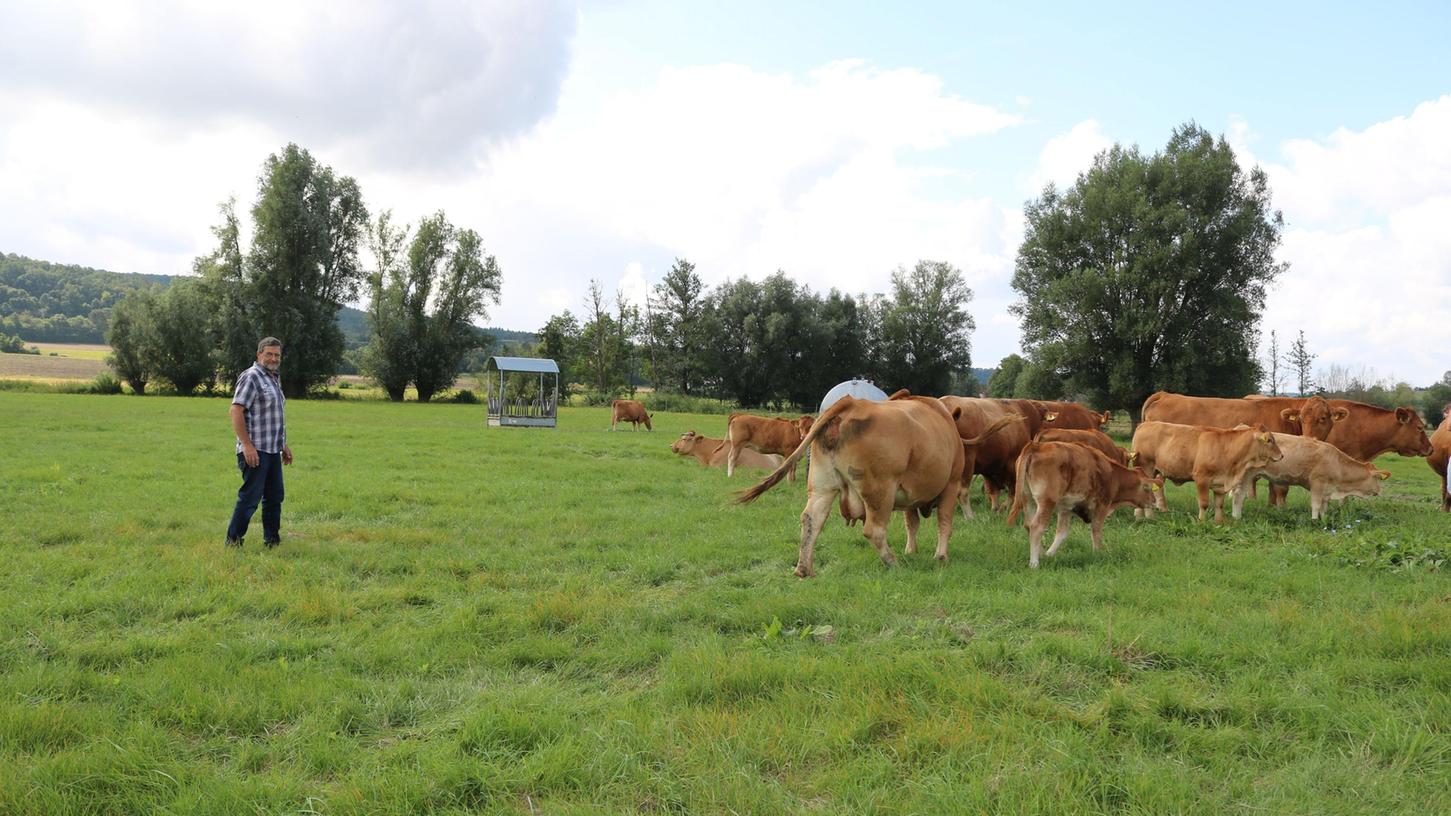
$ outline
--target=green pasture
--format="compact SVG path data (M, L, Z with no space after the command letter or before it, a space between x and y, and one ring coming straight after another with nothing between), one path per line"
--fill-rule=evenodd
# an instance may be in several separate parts
M237 483L225 400L0 392L0 814L445 814L1450 813L1451 803L1451 518L1437 511L1437 481L1421 459L1382 458L1394 475L1382 499L1350 502L1323 524L1309 521L1306 492L1296 490L1286 511L1251 504L1244 520L1221 527L1194 522L1192 486L1170 489L1171 513L1143 522L1122 511L1108 523L1106 552L1092 553L1083 525L1040 571L1028 570L1026 534L979 504L977 520L958 520L946 566L921 552L885 569L859 532L832 519L819 541L816 580L792 578L804 483L785 483L750 507L731 506L731 492L750 483L673 456L667 444L688 428L719 437L724 417L657 414L655 432L608 432L608 409L567 409L558 430L487 429L481 405L306 400L289 403L289 438L298 460L288 471L282 548L265 551L256 526L242 552L221 546ZM895 519L888 538L900 553L904 525Z

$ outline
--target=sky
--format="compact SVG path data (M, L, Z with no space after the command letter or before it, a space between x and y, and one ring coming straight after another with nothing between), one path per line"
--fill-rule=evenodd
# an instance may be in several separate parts
M246 215L263 161L291 141L360 185L369 209L410 223L442 209L452 223L478 231L503 270L503 292L484 324L531 332L565 309L581 315L590 280L639 304L678 258L689 260L707 285L783 272L817 292L886 293L893 271L926 259L954 264L973 288L972 362L984 368L1021 349L1011 278L1027 204L1050 182L1066 188L1112 143L1161 151L1176 126L1192 121L1229 141L1243 166L1263 167L1285 224L1277 259L1288 264L1263 305L1262 335L1304 336L1319 370L1332 364L1371 378L1429 386L1451 368L1451 48L1451 3L938 3L568 0L453 2L86 2L7 0L0 16L0 251L123 272L189 274L193 258L212 251L219 204L233 197Z

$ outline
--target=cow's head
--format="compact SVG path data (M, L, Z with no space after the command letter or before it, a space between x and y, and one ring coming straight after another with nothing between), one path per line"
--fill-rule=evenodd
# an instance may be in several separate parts
M793 423L803 438L809 433L815 419L809 415L803 415Z
M673 452L682 455L687 455L693 450L698 441L699 437L694 430L690 430L681 435L677 440L671 443L670 447Z
M1398 424L1392 442L1395 451L1402 456L1428 456L1434 451L1426 432L1426 427L1424 422L1415 410L1407 407L1398 407L1394 413Z
M1334 424L1348 417L1350 411L1345 408L1332 409L1327 400L1317 395L1305 400L1299 408L1287 408L1280 411L1281 418L1291 427L1298 427L1300 435L1324 441L1333 429Z
M1272 432L1263 424L1259 424L1254 430L1253 444L1250 465L1255 466L1260 466L1283 459L1283 453L1275 440Z

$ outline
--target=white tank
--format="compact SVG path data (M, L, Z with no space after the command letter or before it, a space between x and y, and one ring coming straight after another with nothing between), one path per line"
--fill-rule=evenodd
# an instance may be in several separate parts
M875 401L887 401L888 395L869 381L858 379L841 382L829 390L821 402L818 415L844 396L850 396L857 399L865 399Z

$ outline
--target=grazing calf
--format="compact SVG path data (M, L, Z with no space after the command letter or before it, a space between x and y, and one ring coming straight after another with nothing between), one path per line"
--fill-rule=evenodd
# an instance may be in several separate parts
M1447 405L1446 417L1436 429L1430 438L1433 450L1432 454L1428 458L1428 466L1441 477L1441 510L1446 511L1451 511L1451 492L1448 492L1447 476L1448 472L1448 460L1451 460L1451 405Z
M1055 537L1045 555L1052 557L1066 538L1071 523L1070 513L1090 524L1093 548L1096 552L1102 545L1102 528L1107 517L1115 508L1128 505L1144 508L1151 504L1158 486L1140 471L1122 466L1100 451L1080 444L1064 442L1034 442L1024 448L1018 459L1015 498L1007 520L1010 526L1029 503L1032 508L1026 520L1030 546L1030 567L1036 569L1043 554L1042 537L1050 518L1057 514Z
M614 431L618 422L628 422L632 424L632 430L638 430L639 425L643 423L648 431L653 430L650 416L646 411L642 403L636 400L621 399L612 401L612 418L610 431Z
M726 467L727 451L725 441L702 436L692 430L685 433L670 446L672 451L683 456L694 456L700 463L702 467ZM783 456L772 454L765 454L748 449L741 451L736 467L773 470L783 462Z
M728 452L726 470L728 477L732 476L742 450L749 449L768 454L787 456L798 447L806 433L810 430L813 420L808 414L796 420L789 420L734 413L729 416L726 438ZM794 465L789 472L789 478L794 482L796 475Z
M1160 475L1178 484L1194 480L1198 494L1199 520L1204 521L1211 491L1214 497L1216 523L1223 521L1224 494L1244 489L1247 473L1283 457L1273 435L1265 427L1224 429L1151 421L1140 423L1133 436L1133 447L1139 465L1148 476ZM1158 501L1160 510L1168 508L1161 492Z
M807 502L801 516L800 546L795 574L802 578L813 576L814 545L832 505L840 496L843 516L864 518L863 532L886 565L894 565L896 560L886 543L886 526L894 509L938 513L937 560L946 560L964 457L954 418L938 399L898 394L884 403L845 397L829 407L787 458L771 475L739 496L738 503L750 503L785 478L789 470L810 450ZM908 553L916 551L917 512L908 514Z
M1379 495L1382 481L1390 477L1390 472L1376 469L1372 464L1354 459L1330 444L1306 437L1275 433L1274 439L1284 457L1246 472L1246 488L1258 475L1263 475L1274 485L1296 485L1307 488L1311 495L1311 518L1316 521L1323 516L1331 499L1338 500L1350 496L1370 497ZM1232 516L1240 519L1246 489L1235 491L1232 501Z

